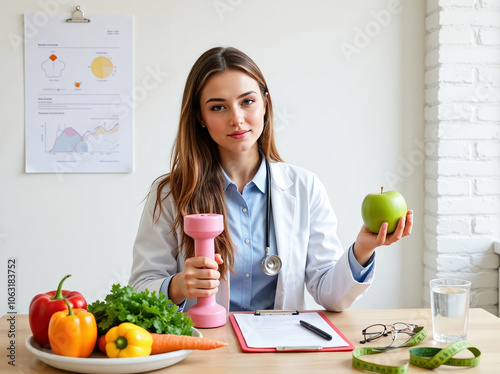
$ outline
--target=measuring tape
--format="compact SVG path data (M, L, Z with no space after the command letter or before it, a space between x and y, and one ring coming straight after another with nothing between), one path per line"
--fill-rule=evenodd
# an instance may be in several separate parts
M430 347L413 348L409 349L410 357L409 363L413 365L429 369L434 369L442 365L469 367L478 366L480 359L480 351L469 343L465 341L460 341L450 345L443 349ZM388 350L387 348L379 348L365 347L363 348L358 348L353 351L353 355L352 363L354 367L362 370L386 374L404 374L408 373L408 363L398 366L392 366L372 363L361 360L359 357L366 355L381 353ZM416 327L414 336L403 346L408 347L417 345L427 337L427 330L423 327ZM468 349L474 356L474 358L452 358L456 354L464 349Z
M479 365L481 352L480 350L474 347L469 343L465 341L460 341L455 343L454 343L443 349L431 347L415 348L410 349L410 361L413 365L429 369L434 369L443 364L451 366L470 367ZM452 358L456 354L464 349L468 349L474 356L474 358Z

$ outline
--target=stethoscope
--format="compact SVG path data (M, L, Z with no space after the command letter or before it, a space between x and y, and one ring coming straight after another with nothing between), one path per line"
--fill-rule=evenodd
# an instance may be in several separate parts
M265 245L265 251L266 253L264 258L262 261L262 267L263 271L266 275L273 276L279 273L282 267L282 262L279 256L270 254L270 222L271 200L271 174L270 170L269 163L265 155L261 156L265 158L266 166L266 172L267 176L266 180L266 222Z

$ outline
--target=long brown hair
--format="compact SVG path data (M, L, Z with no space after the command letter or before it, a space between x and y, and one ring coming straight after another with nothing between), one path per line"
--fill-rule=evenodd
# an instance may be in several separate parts
M162 213L162 190L168 183L177 209L173 230L180 227L182 234L181 244L186 258L194 256L194 240L183 232L183 217L188 214L211 213L226 215L226 207L224 195L224 179L217 145L200 123L201 116L200 99L202 91L209 79L216 74L229 70L243 71L258 83L262 96L266 103L263 132L258 140L258 146L266 158L275 161L283 161L278 153L274 140L272 103L264 77L255 62L242 52L232 47L217 47L209 50L200 56L193 66L188 76L184 90L178 130L171 156L171 172L159 177L153 219L156 223ZM215 252L220 254L225 261L219 268L222 276L233 269L234 261L234 246L228 231L227 220L224 219L224 230L215 240Z

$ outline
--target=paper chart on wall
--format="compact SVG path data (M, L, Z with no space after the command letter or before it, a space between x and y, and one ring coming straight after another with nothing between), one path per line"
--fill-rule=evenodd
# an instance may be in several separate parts
M25 38L25 89L26 173L113 173L133 171L133 116L132 95L133 74L132 69L132 14L86 15L91 22L85 23L67 23L72 14L53 14L42 19L39 13L27 13L24 18Z

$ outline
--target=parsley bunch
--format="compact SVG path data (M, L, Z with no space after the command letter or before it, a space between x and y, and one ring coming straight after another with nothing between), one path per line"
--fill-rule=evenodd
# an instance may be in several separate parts
M192 332L191 327L195 325L190 318L185 314L179 311L177 306L172 304L163 293L150 292L146 290L142 292L137 292L130 286L124 286L122 287L118 284L114 284L111 289L111 293L105 297L105 301L96 301L88 305L87 310L94 315L97 323L99 335L103 335L112 327L117 326L123 322L129 322L142 327L151 333L185 335L191 336Z

